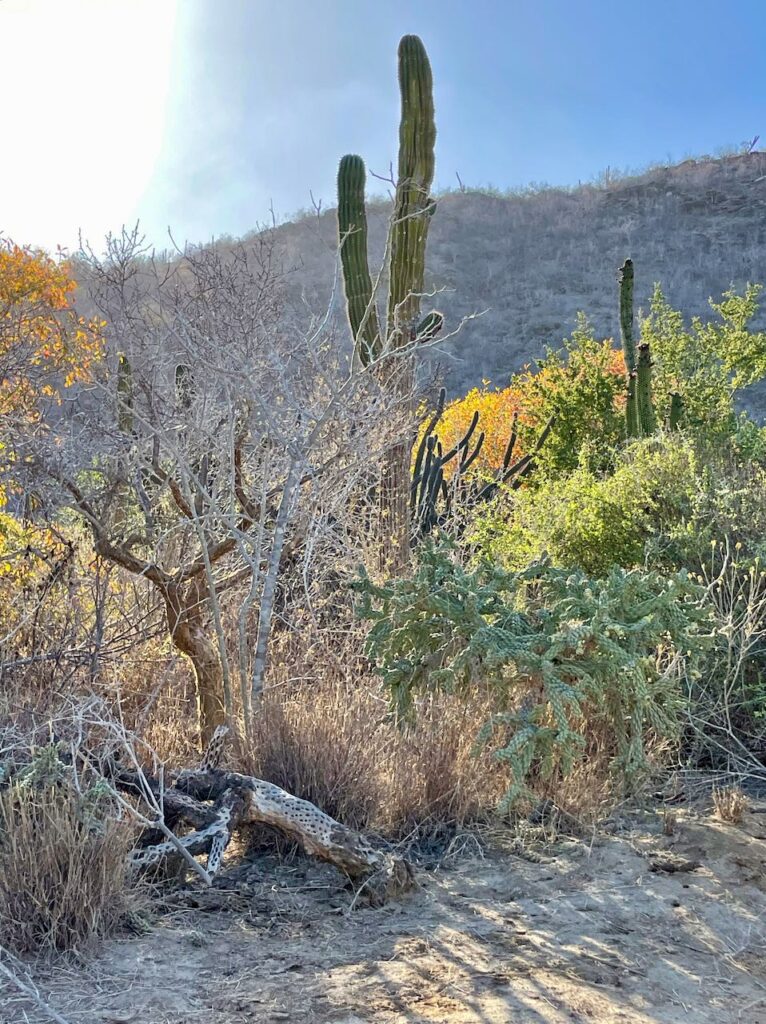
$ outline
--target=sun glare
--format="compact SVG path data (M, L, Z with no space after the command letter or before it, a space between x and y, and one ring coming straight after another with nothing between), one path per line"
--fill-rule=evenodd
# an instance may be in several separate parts
M0 222L6 235L19 242L42 245L50 249L76 246L79 229L96 243L106 231L132 219L160 154L170 74L177 0L6 0L0 3L0 90L7 101L3 104L4 159L0 162Z

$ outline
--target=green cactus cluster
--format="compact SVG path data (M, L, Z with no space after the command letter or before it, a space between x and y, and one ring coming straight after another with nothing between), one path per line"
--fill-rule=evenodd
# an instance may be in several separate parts
M629 439L653 434L657 426L652 389L652 361L649 342L636 343L634 336L634 269L632 260L626 259L619 272L619 300L620 332L627 377L626 422L626 432Z
M444 412L446 393L442 387L435 411L424 432L417 450L410 486L410 511L414 529L414 539L418 540L430 534L435 527L444 525L449 518L455 496L462 507L471 507L494 496L502 484L516 490L535 467L537 458L554 424L554 418L550 419L541 433L532 452L514 461L514 453L518 437L517 432L518 413L514 414L511 430L502 465L490 479L471 486L466 479L466 473L478 456L483 446L485 435L483 431L476 434L480 416L477 410L461 440L445 452L436 430ZM448 485L445 476L445 467L455 462L452 479Z
M632 261L627 258L619 271L619 297L620 331L627 375L626 432L629 439L651 435L657 428L657 417L653 393L652 370L653 366L649 342L644 341L636 344L633 331L634 317L633 311L634 269ZM684 412L683 398L677 391L670 394L669 412L664 425L671 431L681 428Z
M417 36L403 36L399 46L398 64L401 105L398 166L395 205L387 246L389 287L385 331L381 327L367 251L368 228L365 201L366 170L362 157L351 154L341 159L337 176L339 245L348 319L357 355L363 365L370 365L389 349L401 349L413 341L431 341L443 327L443 314L433 311L418 324L424 282L426 245L429 225L436 204L430 194L434 173L435 126L431 67L424 45Z

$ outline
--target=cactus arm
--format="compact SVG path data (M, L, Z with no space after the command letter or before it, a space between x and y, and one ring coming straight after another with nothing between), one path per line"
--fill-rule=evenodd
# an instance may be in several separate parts
M683 399L680 393L674 392L670 394L671 400L669 416L669 430L676 430L680 428L681 420L683 415L684 407Z
M513 415L511 433L507 447L504 456L502 470L506 471L511 463L518 436L517 430L518 426L518 411L515 411Z
M420 492L418 500L418 506L422 505L429 488L431 475L434 463L438 456L435 455L435 448L437 439L435 435L428 439L425 460L420 482Z
M380 332L374 300L372 280L369 269L367 247L368 232L365 205L365 191L366 171L361 156L347 155L340 160L337 179L339 245L348 319L357 352L363 365L369 365L380 354Z
M532 451L511 465L504 464L502 469L497 471L495 478L483 486L476 495L475 501L487 500L494 496L501 484L511 483L512 489L517 489L523 480L536 466L536 458L548 437L555 423L555 416L551 416L542 430ZM516 421L514 416L514 432L516 427ZM509 442L508 451L512 450Z
M642 342L638 347L636 378L636 389L640 434L646 436L653 433L656 428L656 418L652 395L652 365L650 347L648 342Z
M417 488L421 478L421 470L428 440L432 435L443 413L446 396L446 389L441 387L435 411L424 432L419 444L412 474L411 489L411 509L415 511Z
M450 449L441 459L444 464L448 463L467 448L479 421L479 411L475 410L471 422L467 430L459 442Z
M637 374L635 370L628 374L627 381L626 414L626 433L630 439L640 435L639 424L637 392Z
M627 375L626 432L628 437L635 437L640 435L640 422L635 375L637 361L634 334L634 269L632 261L628 257L619 271L619 301L620 333Z
M463 475L470 467L481 452L485 438L485 433L482 431L479 435L475 448L470 454L466 451L459 465L458 470L459 475Z
M387 319L388 343L392 348L404 347L412 338L419 311L425 272L425 256L427 235L434 203L430 196L435 161L434 152L436 135L431 67L423 43L417 36L404 36L400 42L398 55L401 104L397 190L391 234L389 273L389 295Z
M633 331L634 266L631 259L626 259L619 271L619 304L621 341L625 359L626 370L629 375L636 367L636 352Z
M432 311L425 316L416 327L414 340L419 344L426 343L435 339L443 328L444 322L444 315L438 311Z

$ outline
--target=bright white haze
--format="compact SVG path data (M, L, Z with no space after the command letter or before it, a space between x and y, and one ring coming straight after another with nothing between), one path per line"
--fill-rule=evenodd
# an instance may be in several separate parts
M134 220L161 150L170 75L176 0L0 0L0 93L3 97L3 156L0 162L0 230L18 243L33 243L54 250L58 246L76 247L79 228L96 242L109 229Z

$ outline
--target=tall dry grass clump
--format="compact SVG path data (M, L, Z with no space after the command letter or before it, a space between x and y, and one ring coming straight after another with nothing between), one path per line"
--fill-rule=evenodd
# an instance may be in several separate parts
M10 788L0 793L0 944L17 953L24 954L75 949L110 932L129 911L134 903L134 893L126 877L126 855L134 837L126 823L105 816L96 823L88 820L88 809L82 798L66 787Z
M276 646L271 678L255 716L253 740L247 770L311 802L353 828L401 838L415 831L422 835L443 831L489 815L504 791L503 771L489 756L474 756L473 741L488 711L479 697L470 701L443 695L424 702L416 725L403 730L394 725L380 681L360 654L360 628L348 632L342 642L336 634L317 634L309 644L303 634L285 634Z

